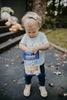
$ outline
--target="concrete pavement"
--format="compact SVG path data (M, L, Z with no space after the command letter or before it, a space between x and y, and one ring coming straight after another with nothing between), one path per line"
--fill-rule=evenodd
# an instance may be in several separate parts
M27 98L24 97L23 92L25 84L24 79L24 67L23 63L22 52L18 47L18 45L16 45L16 46L7 51L4 52L0 54L0 100L35 100L33 99L38 100L65 100L67 99L67 95L65 98L64 96L62 97L58 96L59 91L60 92L67 93L67 59L66 55L64 58L64 54L63 54L55 49L53 48L50 49L45 51L45 55L46 59L45 61L46 75L46 88L48 92L48 97L46 98L42 98L40 95L38 84L38 80L37 77L33 77L32 79L32 83L31 96ZM54 73L52 72L56 72L56 68L58 67L58 69L61 73L61 75L57 75ZM50 88L49 83L53 83L54 85L52 88L51 86ZM60 63L60 65L58 66L55 65L58 63Z

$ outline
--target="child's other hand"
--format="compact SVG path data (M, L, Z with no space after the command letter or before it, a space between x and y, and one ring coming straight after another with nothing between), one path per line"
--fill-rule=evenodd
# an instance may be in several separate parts
M35 54L36 54L39 49L38 47L35 47L32 49L32 53Z

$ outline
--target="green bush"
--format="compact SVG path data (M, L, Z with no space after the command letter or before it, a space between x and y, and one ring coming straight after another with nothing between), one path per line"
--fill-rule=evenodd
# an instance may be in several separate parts
M58 16L56 19L56 27L59 28L67 28L67 16Z
M55 25L55 19L51 18L50 16L46 16L45 20L42 25L42 28L49 29L55 29L56 28Z
M42 29L50 29L63 28L67 28L67 15L65 16L61 15L59 16L54 17L56 18L49 17L51 16L46 16L45 21L43 21L42 25Z

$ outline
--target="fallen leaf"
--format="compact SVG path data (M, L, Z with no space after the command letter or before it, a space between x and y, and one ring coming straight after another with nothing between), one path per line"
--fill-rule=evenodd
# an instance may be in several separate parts
M10 62L14 62L14 59L11 59Z
M6 86L9 84L5 83L3 84Z
M61 67L56 67L56 70L59 70L60 68Z
M64 54L63 57L66 58L67 56L67 54Z
M2 58L0 55L0 60Z
M64 96L67 96L67 93L64 93Z
M49 83L49 86L53 87L55 85L53 83Z
M18 58L19 58L19 56L15 56Z
M12 59L10 61L11 64L14 64L14 61L16 60Z
M67 57L67 54L65 53L60 53L56 52L58 53L54 53L54 56L59 57L55 60L64 59Z
M4 76L8 76L8 74L4 74Z
M13 65L15 63L10 63Z
M49 67L51 67L50 63L48 66Z
M54 71L56 72L52 72L57 75L61 75L61 72L59 71Z
M60 92L58 93L60 97L63 97L63 95L64 97L63 92Z
M56 66L61 66L62 64L60 62L55 65Z
M17 80L13 80L13 82L17 82Z
M58 57L59 55L60 54L54 53L54 56Z
M59 60L59 58L55 59L58 60Z
M48 66L48 67L53 68L55 67L51 65L51 64L49 65Z
M59 58L61 59L65 59L67 57L64 55Z
M9 61L9 59L7 58L4 59L7 61Z
M64 64L61 65L64 66Z
M67 64L67 61L64 61L62 62Z
M4 66L9 67L9 65L7 64Z

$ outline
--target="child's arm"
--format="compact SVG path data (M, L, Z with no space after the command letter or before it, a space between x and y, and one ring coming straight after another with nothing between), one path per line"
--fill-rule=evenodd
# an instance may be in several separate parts
M38 50L45 50L49 48L50 47L49 42L47 39L46 35L43 33L42 32L40 36L40 40L42 44L42 45L35 46L32 50L32 53L36 54Z
M19 43L19 48L23 51L32 51L22 43Z
M49 43L48 43L41 45L37 46L32 49L32 53L36 54L38 50L44 50L49 49L50 45L49 47Z
M19 44L19 48L23 51L32 51L25 45L26 43L26 37L27 35L25 33L21 40Z

